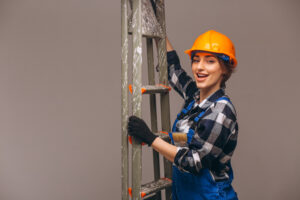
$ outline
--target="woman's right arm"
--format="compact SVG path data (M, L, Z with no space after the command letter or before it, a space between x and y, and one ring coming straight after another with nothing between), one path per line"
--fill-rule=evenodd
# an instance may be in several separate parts
M169 83L174 89L176 91L186 100L192 97L194 94L198 89L195 83L191 77L183 70L180 64L180 62L176 52L167 37L166 38L167 59L168 63L168 77Z

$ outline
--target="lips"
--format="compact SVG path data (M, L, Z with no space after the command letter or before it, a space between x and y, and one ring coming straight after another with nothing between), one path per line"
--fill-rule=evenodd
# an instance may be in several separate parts
M208 76L208 74L200 73L196 73L196 78L198 82L204 81Z

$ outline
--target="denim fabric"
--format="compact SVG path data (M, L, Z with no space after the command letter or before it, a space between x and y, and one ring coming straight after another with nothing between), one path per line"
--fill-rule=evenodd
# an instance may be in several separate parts
M180 171L176 166L173 166L172 200L239 200L236 193L231 185L232 179L232 170L230 174L230 179L226 180L227 181L216 182L213 180L211 175L208 169L202 169L200 175L194 175L190 173Z

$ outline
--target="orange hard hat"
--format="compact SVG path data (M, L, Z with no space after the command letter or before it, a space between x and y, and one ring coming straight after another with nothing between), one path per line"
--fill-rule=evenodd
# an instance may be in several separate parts
M238 66L237 65L237 60L235 56L235 50L234 46L232 42L227 36L223 34L213 30L210 30L200 35L195 41L191 49L186 50L185 53L191 56L192 52L195 51L202 51L215 53L219 54L223 54L229 56L230 60L234 67Z

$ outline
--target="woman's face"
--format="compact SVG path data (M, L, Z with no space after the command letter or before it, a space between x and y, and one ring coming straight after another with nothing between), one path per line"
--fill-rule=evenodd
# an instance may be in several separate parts
M212 54L204 52L197 52L193 58L192 63L192 70L196 83L197 87L201 90L216 90L220 88L220 83L221 85L223 71L217 57Z

